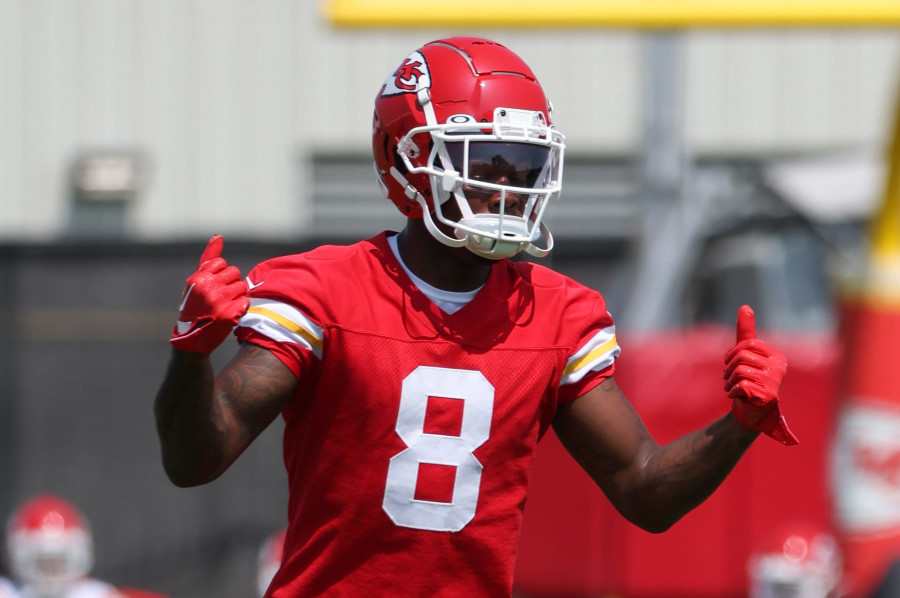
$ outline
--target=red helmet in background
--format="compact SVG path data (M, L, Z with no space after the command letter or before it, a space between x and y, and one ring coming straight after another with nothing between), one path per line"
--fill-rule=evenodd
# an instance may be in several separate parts
M840 548L832 533L820 526L808 523L794 523L773 532L751 557L748 566L751 587L749 598L832 598L838 596L843 564Z
M94 562L92 535L87 520L73 505L61 498L50 495L40 495L28 500L13 514L8 523L6 537L10 571L16 578L40 596L60 596L70 583L89 574Z
M444 244L455 247L466 246L475 253L493 259L508 258L522 250L536 256L546 255L552 247L552 237L542 221L546 207L560 194L565 137L553 128L548 100L530 68L517 55L496 42L476 37L454 37L431 42L409 55L387 79L376 97L373 125L373 148L376 172L383 193L406 215L413 218L423 217L429 232ZM472 214L466 194L500 194L499 214ZM522 214L504 214L504 208L510 197L521 198ZM447 200L455 200L462 217L452 220L441 207ZM434 221L445 224L453 233L453 237L440 230Z

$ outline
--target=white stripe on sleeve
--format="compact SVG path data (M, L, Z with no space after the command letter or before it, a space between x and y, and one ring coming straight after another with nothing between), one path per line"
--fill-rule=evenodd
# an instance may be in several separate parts
M299 310L282 302L266 299L251 299L251 304L247 313L238 321L238 326L249 328L275 341L293 343L312 351L321 360L324 336L323 329Z
M578 382L591 371L600 371L610 366L622 351L617 343L614 324L599 331L573 355L568 359L560 381L560 386Z

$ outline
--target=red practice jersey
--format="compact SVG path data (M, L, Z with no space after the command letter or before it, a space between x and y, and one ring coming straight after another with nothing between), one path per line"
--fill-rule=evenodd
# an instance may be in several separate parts
M444 313L414 286L393 254L385 234L347 247L324 246L307 253L268 260L248 273L252 306L235 331L240 341L258 344L276 354L299 379L297 394L284 409L284 455L290 490L288 525L282 565L266 595L273 598L317 596L493 597L510 596L519 534L536 444L549 426L558 404L578 397L610 375L619 352L610 315L600 294L544 267L529 263L497 262L476 298L452 315Z

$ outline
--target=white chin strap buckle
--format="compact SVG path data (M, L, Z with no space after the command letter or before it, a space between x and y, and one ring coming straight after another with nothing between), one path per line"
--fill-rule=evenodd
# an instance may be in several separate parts
M512 242L500 241L488 238L470 234L468 240L466 247L475 254L486 258L499 260L512 257L519 253L522 249L522 244L517 242Z
M499 217L482 215L481 217L467 218L460 220L459 224L471 230L456 227L455 232L457 238L466 240L466 246L469 250L478 255L492 259L502 259L511 257L517 254L530 243L521 239L528 238L527 226L525 222L509 217L503 219L502 229ZM484 236L470 229L484 231Z

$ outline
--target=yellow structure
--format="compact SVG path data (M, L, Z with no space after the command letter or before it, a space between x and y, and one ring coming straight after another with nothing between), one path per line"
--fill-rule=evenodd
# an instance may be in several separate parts
M748 27L774 28L781 27L873 27L900 26L900 1L894 0L560 0L553 2L537 0L322 0L324 17L340 27L454 27L458 26L479 27L657 28Z

